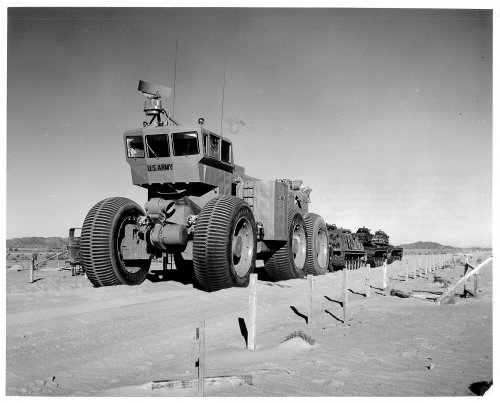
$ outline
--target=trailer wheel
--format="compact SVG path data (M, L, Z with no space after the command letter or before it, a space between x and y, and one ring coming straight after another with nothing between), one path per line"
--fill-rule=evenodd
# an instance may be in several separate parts
M307 230L303 217L298 213L291 213L288 220L289 230L288 238L286 244L276 251L265 263L265 269L269 277L274 281L286 280L290 279L301 278L305 276L305 271L307 252Z
M321 216L313 213L309 213L304 216L308 237L307 246L306 274L321 275L326 274L328 268L329 254L329 248L327 231L325 222Z
M346 261L345 263L345 259L338 255L334 255L330 257L330 266L332 267L332 271L341 270L345 267Z
M235 286L244 287L248 285L250 276L255 267L257 238L256 231L256 225L253 213L248 204L241 199L233 196L224 195L210 200L205 206L198 217L194 234L193 253L194 274L200 287L207 291L214 291Z
M123 284L130 285L138 285L146 279L151 261L149 260L124 261L121 256L121 243L123 239L126 222L131 218L145 215L144 211L138 204L131 200L119 197L114 197L100 201L88 213L83 223L81 235L81 249L80 253L82 265L88 278L95 287Z

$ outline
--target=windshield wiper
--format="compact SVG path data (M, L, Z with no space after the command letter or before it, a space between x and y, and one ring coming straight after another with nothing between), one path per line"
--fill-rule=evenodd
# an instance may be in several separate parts
M155 153L147 141L146 140L146 144L147 146L149 151L151 151L151 152L154 156L155 158L156 156L157 160L160 160L158 156Z

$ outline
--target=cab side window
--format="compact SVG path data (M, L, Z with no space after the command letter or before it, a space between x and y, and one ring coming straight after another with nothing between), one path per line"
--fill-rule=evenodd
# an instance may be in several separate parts
M214 135L210 135L209 148L209 156L214 157L212 158L220 159L220 139Z
M130 158L144 158L145 155L144 150L144 144L142 136L127 136L126 139L127 157Z
M223 140L221 142L221 160L224 162L228 163L232 163L232 156L231 143Z

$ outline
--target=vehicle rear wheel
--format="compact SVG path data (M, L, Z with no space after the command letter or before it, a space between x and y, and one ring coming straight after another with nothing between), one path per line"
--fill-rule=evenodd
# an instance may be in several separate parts
M137 285L145 281L151 263L150 259L123 261L121 245L124 238L126 225L133 222L135 218L145 214L144 210L135 202L126 198L114 197L100 201L90 210L85 219L82 228L80 245L81 249L80 253L82 265L88 278L95 287L123 284L130 285Z
M288 221L288 238L285 244L272 255L265 263L265 270L271 280L276 281L300 278L305 277L305 271L307 252L307 231L305 223L300 213L295 213L291 212Z
M250 275L254 270L255 266L257 238L256 233L256 225L253 213L248 204L241 199L233 196L224 195L210 200L205 206L198 217L194 234L193 249L193 255L194 273L200 287L207 291L214 291L235 286L245 287L249 284Z
M329 255L328 236L325 222L321 216L313 213L309 213L304 216L308 237L307 244L306 274L321 275L326 274L328 267Z

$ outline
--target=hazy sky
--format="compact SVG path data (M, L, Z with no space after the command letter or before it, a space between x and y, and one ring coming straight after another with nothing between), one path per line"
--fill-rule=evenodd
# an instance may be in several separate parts
M27 236L66 236L70 226L80 226L91 206L109 196L126 196L144 205L147 191L133 186L122 143L122 132L143 125L143 95L136 90L139 79L173 87L176 38L178 45L174 116L183 123L194 124L203 116L207 128L220 132L225 57L227 61L223 131L234 143L235 162L245 167L247 174L264 179L280 178L301 179L312 189L310 210L322 215L326 221L354 230L363 225L375 230L385 229L394 244L418 241L432 241L459 246L476 245L491 246L492 196L492 12L487 10L307 9L48 9L10 8L8 13L7 156L7 238ZM232 123L245 122L236 135L229 132ZM163 104L172 112L173 98Z

